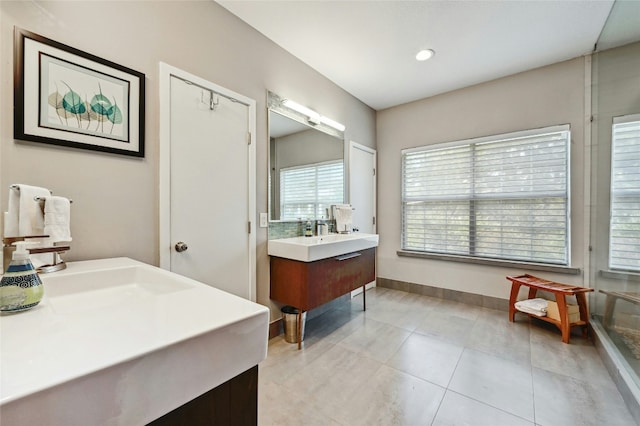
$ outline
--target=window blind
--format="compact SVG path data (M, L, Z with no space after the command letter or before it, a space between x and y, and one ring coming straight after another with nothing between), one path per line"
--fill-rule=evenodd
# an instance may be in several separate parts
M640 271L640 115L615 118L612 133L612 147L610 207L609 258L609 268L614 269L633 271Z
M569 265L569 148L570 134L568 125L439 145L421 147L402 151L402 204L403 216L402 248L406 250L487 258Z
M343 203L344 197L344 169L342 160L326 162L296 167L280 169L280 202L282 220L293 220L311 218L320 218L327 217L327 209L330 205Z

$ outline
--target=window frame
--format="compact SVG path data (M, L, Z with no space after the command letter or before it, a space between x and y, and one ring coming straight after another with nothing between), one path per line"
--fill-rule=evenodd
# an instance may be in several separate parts
M522 264L532 265L547 270L553 270L570 273L576 273L576 269L570 267L571 261L571 129L569 124L563 124L534 129L449 142L426 145L401 150L401 248L397 255L404 256L459 261L471 263L482 263L512 266ZM507 142L529 137L543 136L553 133L565 133L564 150L566 154L564 168L566 175L565 185L561 197L564 202L564 230L563 259L559 262L541 261L534 258L522 259L500 256L488 256L484 254L472 253L470 249L465 253L460 253L441 251L417 250L409 247L406 241L407 234L406 211L407 202L406 192L407 178L405 174L405 161L407 154L419 152L451 149L457 147L471 146L499 142ZM464 201L469 203L469 221L470 225L467 234L467 240L470 247L478 230L473 228L474 214L472 210L473 204L480 200L475 199L477 188L473 182L470 196ZM497 199L508 200L508 196L502 198L498 195ZM539 197L532 196L526 198L531 200ZM472 173L471 180L475 179L476 174ZM473 165L475 160L471 158Z
M613 117L611 127L610 160L609 181L609 222L607 231L608 233L607 256L607 266L611 271L636 274L640 273L640 267L635 268L626 267L619 264L615 266L612 262L613 242L613 233L612 231L614 219L619 216L614 215L614 187L615 157L615 138L616 132L615 127L619 124L638 123L640 126L640 114L632 114L628 115ZM640 188L632 190L631 197L640 197Z

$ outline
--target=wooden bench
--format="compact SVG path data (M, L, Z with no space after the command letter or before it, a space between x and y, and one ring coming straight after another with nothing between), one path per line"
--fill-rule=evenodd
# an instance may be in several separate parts
M515 313L518 312L515 306L520 289L522 285L529 287L528 299L535 298L538 290L546 291L554 294L557 302L560 317L560 321L544 316L538 316L521 312L526 314L555 325L559 328L562 334L562 342L569 343L571 326L583 326L583 334L586 338L588 329L589 317L589 312L585 293L593 291L594 289L558 283L525 274L518 276L506 276L512 283L509 305L509 321L514 322ZM569 322L566 299L566 295L575 296L579 307L580 320L575 322Z
M600 290L600 292L607 295L605 302L605 310L603 320L603 327L608 328L611 323L614 311L615 305L617 300L620 299L639 305L640 305L640 293L636 292L626 292L610 291Z

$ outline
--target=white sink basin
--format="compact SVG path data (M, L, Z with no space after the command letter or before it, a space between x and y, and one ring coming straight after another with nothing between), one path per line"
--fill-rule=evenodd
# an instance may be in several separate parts
M286 238L269 240L268 243L268 254L273 256L308 262L341 255L378 246L379 238L378 234L355 233L350 234L331 234L324 236Z
M177 275L146 265L135 265L123 267L61 275L42 276L43 281L46 285L46 292L50 305L55 312L65 314L69 313L90 312L105 309L114 309L129 305L138 305L146 303L152 298L194 288L195 283L184 280Z
M32 310L0 317L0 424L146 424L256 365L267 357L269 310L265 307L179 275L126 258L67 263L67 270L41 276L46 291L42 302Z

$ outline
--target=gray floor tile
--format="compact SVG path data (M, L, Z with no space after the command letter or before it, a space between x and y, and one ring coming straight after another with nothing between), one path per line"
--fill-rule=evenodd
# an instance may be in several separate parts
M595 425L630 426L635 424L590 340L572 336L570 345L562 344L559 331L549 324L519 316L514 324L509 322L506 312L471 306L458 302L383 288L376 288L367 292L367 312L362 312L362 295L336 306L308 321L302 350L278 337L270 340L268 358L260 364L259 391L259 425L330 425L343 426L366 425L404 426L423 425L523 426L534 424L544 426Z
M292 375L283 385L290 391L296 393L305 400L314 401L322 401L320 409L326 416L331 416L350 399L369 378L377 374L382 366L380 362L338 346L334 346L321 356L317 358L305 368Z
M607 371L596 349L590 341L580 337L571 337L569 345L564 343L560 340L559 334L553 330L537 327L531 327L531 358L532 366L602 386L615 390L616 386Z
M536 423L542 426L552 426L556 425L569 426L598 426L602 425L613 426L635 426L636 424L626 407L620 395L617 391L594 384L584 382L568 376L534 368L533 377L535 400L535 415Z
M422 322L417 327L414 331L417 333L437 336L442 339L461 345L465 344L470 335L476 320L448 314L440 312L430 312L424 317Z
M531 421L534 421L532 380L531 375L531 366L525 363L511 361L468 348L463 353L448 388L461 394Z
M516 361L529 363L531 355L529 322L527 320L512 323L508 321L508 313L485 309L479 315L475 322L469 338L466 342L467 347L472 348L504 358Z
M365 314L368 319L370 319L404 329L411 332L416 328L421 321L420 317L416 312L412 312L398 302L399 303L388 304L383 306L379 306L368 308Z
M351 400L347 401L336 411L335 416L337 420L346 425L354 426L365 425L428 425L432 422L445 391L444 389L431 383L382 365L380 370L359 388Z
M386 362L396 352L411 333L409 331L381 322L367 318L361 327L339 342L338 345L364 355L381 362Z
M431 426L461 426L465 425L472 426L534 426L534 423L508 413L459 394L448 390L446 394L435 418Z
M396 353L386 364L390 366L407 373L444 387L448 385L451 378L464 349L462 346L453 344L439 339L435 337L422 335L414 333L407 339Z
M323 314L313 320L307 322L305 330L305 336L304 343L309 344L317 341L321 341L331 343L337 343L361 327L365 319L364 312L344 309L334 309Z
M274 382L281 384L285 382L288 378L300 370L304 368L311 362L324 353L335 344L319 341L312 345L305 345L304 350L298 351L297 344L287 343L281 335L269 341L268 356L259 366L260 374L260 381Z
M472 320L476 320L482 313L487 311L486 309L479 306L471 305L463 303L459 301L448 300L444 299L436 306L435 311L446 315L451 315Z
M316 401L301 398L300 394L289 390L280 385L272 382L266 383L259 382L259 393L258 402L259 424L262 426L297 426L301 425L310 426L341 426L341 423L330 417L325 415L319 408Z

